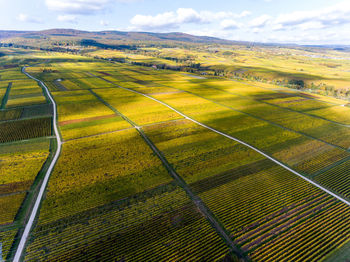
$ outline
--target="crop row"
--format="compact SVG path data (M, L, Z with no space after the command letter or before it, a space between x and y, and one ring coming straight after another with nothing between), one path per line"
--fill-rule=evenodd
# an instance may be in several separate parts
M46 99L43 93L43 92L42 88L33 80L29 79L27 80L23 80L13 81L9 96L9 99L6 106L9 107L14 107L30 105L46 103Z
M116 88L111 89L99 89L95 90L96 93L120 112L125 115L137 124L142 125L159 122L173 120L178 119L183 117L168 108L150 99L137 94L131 93L131 92Z
M24 107L23 106L22 111L21 118L41 117L48 116L52 116L53 114L53 109L52 104L43 104L39 105L36 105Z
M284 129L261 121L240 113L229 110L189 94L171 94L157 95L154 97L164 101L197 120L205 123L210 126L227 133L244 141L272 155L281 161L291 166L297 167L300 171L311 174L337 161L349 156L348 152L333 146ZM330 132L323 130L328 136L332 136L332 139L341 139L341 135L331 135L335 132ZM345 146L346 139L343 136L341 144ZM325 128L322 125L320 129ZM339 131L339 128L334 129Z
M286 98L278 99L272 99L265 101L269 103L278 105L278 106L287 108L292 109L296 111L307 111L322 108L326 108L330 106L330 104L322 101L319 101L315 99L306 99L301 96L297 96L299 97Z
M308 112L309 114L317 116L337 122L343 124L350 125L350 109L349 107L341 106L334 106L328 108L309 111Z
M295 167L297 170L301 170L307 174L312 174L337 162L344 159L348 158L350 155L347 151L343 151L337 148L333 148L329 146L325 145L324 147L327 147L327 150L315 152L312 152L311 157L306 156L304 161L300 161ZM317 148L314 150L317 151Z
M51 128L52 118L36 118L38 119L33 119L19 120L7 122L0 123L0 143L9 142L34 138L46 136L51 136Z
M19 119L21 117L22 109L12 109L8 110L4 110L0 111L0 121L12 120Z
M263 158L259 154L242 146L236 142L225 138L187 120L182 120L143 127L144 131L162 152L179 174L184 178L187 183L191 183L204 178L230 170L239 166L253 162Z
M319 190L304 181L278 166L274 166L265 170L236 179L226 184L220 185L214 188L209 187L209 191L204 191L205 189L200 190L204 193L199 194L200 196L209 207L219 218L230 231L234 234L247 226L268 215L294 203L298 202L305 198L315 195Z
M271 154L277 154L280 160L291 165L297 165L301 163L288 163L288 158L276 150L295 155L305 155L311 159L307 162L311 165L310 169L307 165L303 164L304 171L307 173L312 173L324 167L336 158L340 159L347 155L345 150L342 150L323 143L323 147L328 147L328 151L332 151L332 155L328 154L323 155L325 161L313 160L314 154L306 153L314 148L314 146L305 147L298 144L300 140L304 144L307 139L309 143L315 140L302 135L297 139L290 133L283 131L283 127L315 137L345 148L349 146L346 138L350 133L348 129L327 121L273 106L245 97L241 97L219 90L190 84L177 87L178 89L190 91L193 93L246 113L252 115L252 117L242 114L238 116L231 113L232 116L221 107L198 97L188 94L159 95L158 98L163 99L181 110L186 112L200 121L209 121L209 115L216 110L216 114L222 114L227 122L221 121L221 128L226 128L231 118L235 125L231 127L230 132L235 132L235 136L239 137L245 141L249 141L259 148L263 148ZM259 137L264 141L270 138L260 135L267 130L266 135L268 136L272 134L275 136L280 133L290 137L286 143L282 144L282 139L279 146L267 147L260 142L252 139L257 137L257 123L261 123L259 133ZM258 119L253 119L254 116L258 117L282 126L280 128L264 124ZM240 133L238 128L242 129L245 126L253 126L250 133L246 132ZM197 114L205 112L205 115L201 116ZM299 152L302 148L305 152ZM301 161L306 161L303 157ZM329 159L325 158L330 155ZM322 132L317 131L322 129Z
M74 139L88 136L95 135L102 133L106 133L124 129L132 127L131 125L121 117L115 115L111 115L111 117L88 121L82 121L61 126L60 128L62 135L65 140Z
M9 224L13 222L16 215L23 201L26 194L24 193L17 193L19 194L4 195L0 195L0 225L7 224Z
M197 260L214 261L225 256L228 252L227 248L208 223L194 207L181 189L174 189L169 192L165 192L121 208L116 205L109 211L96 215L84 216L79 220L73 220L69 225L59 223L40 225L33 233L32 242L28 247L25 261L41 261L46 260L55 261L59 260L80 261L88 260L127 261L184 261Z
M275 239L269 243L266 243L253 251L251 255L252 258L258 261L290 261L291 259L294 261L319 261L325 257L330 253L348 241L350 229L348 222L350 214L346 205L338 202L314 214L310 218L300 222L290 230L279 235Z
M40 152L36 152L2 155L0 157L0 182L1 186L0 191L0 195L5 194L24 191L28 190L33 181L40 170L48 155L48 152L42 152L38 151Z
M17 232L17 229L11 229L13 230L0 231L0 241L2 245L2 253L0 259L4 260L2 261L8 261L5 259L7 259L9 252L12 246L14 239L15 241L15 236Z
M207 186L209 190L205 192L202 186L199 195L204 202L230 232L235 242L251 255L254 260L261 261L289 261L288 258L297 261L296 254L304 254L300 261L310 261L313 256L313 246L307 236L301 235L297 237L292 232L302 224L314 224L312 242L320 243L325 239L316 233L324 231L323 224L341 223L347 220L343 216L337 217L334 221L330 221L326 215L320 220L318 216L333 209L339 202L304 181L285 171L274 168L251 175L244 176L225 184L215 187ZM330 246L328 252L334 250L340 245L346 243L347 239L343 237L341 242L333 241L342 237L342 233L335 228L331 228L328 232ZM275 250L280 250L279 257L270 257ZM291 257L288 256L295 251L294 245L299 247L299 251ZM289 235L284 241L277 242L280 236ZM349 213L348 206L342 205L343 212ZM324 251L319 245L317 255ZM284 245L286 240L294 244ZM258 257L258 249L263 255ZM203 187L209 184L204 182ZM266 251L266 247L271 248Z
M309 260L320 258L346 242L347 229L340 230L349 210L334 199L300 178L245 147L185 120L171 110L156 102L137 94L116 88L94 90L102 98L139 125L151 124L171 120L176 121L143 127L144 131L162 152L169 162L206 204L232 236L233 240L255 259L265 261L288 258ZM138 260L145 257L149 260L189 260L209 256L202 250L209 249L206 241L190 241L189 232L197 232L202 239L206 234L212 238L212 230L196 227L198 218L186 204L166 213L160 213L151 218L138 201L131 215L118 213L118 223L111 221L112 217L96 216L89 220L61 225L59 221L122 198L137 194L171 180L164 170L150 157L151 153L136 143L136 130L129 130L109 135L69 142L64 144L62 155L50 182L46 199L41 210L39 225L28 253L28 260L34 260L41 256L50 260L85 260L89 257L100 259L114 260L119 251L122 255L116 260ZM308 116L295 112L329 106L328 104L293 94L283 94L276 91L226 81L201 79L191 80L178 74L178 80L166 83L151 74L126 65L113 66L101 63L94 68L94 74L128 87L147 93L157 86L155 97L169 104L199 121L251 144L284 162L306 173L311 174L348 156L347 152L297 133L301 132L348 149L350 131L331 122ZM60 114L60 104L66 106L67 120L104 115L89 115L91 95L78 91L69 92L78 95L66 96L59 92L55 93ZM241 113L191 94L180 92L168 92L171 86L199 94L252 115ZM60 70L75 69L88 72L95 63L63 63ZM163 225L169 230L173 224L178 225L178 214L188 224L174 233L161 230ZM347 166L335 173L334 181L342 181L342 188L346 188ZM330 223L324 213L336 211L343 208L344 216L332 216ZM79 117L70 117L76 107L76 101L85 102L84 108L79 108ZM150 240L152 247L147 244L135 251L134 246L140 245L140 239ZM215 258L223 255L217 246L213 244ZM304 227L310 227L309 234L297 230ZM169 236L173 241L163 241L163 235ZM73 83L89 78L69 79ZM192 252L182 246L182 242L187 243ZM282 126L275 125L257 118L263 118ZM105 246L110 247L105 254L101 253ZM325 228L317 231L317 226L324 224ZM153 208L161 208L160 204L153 203ZM287 131L285 126L298 132ZM170 85L163 88L160 83ZM298 233L298 238L290 237ZM121 246L117 243L129 243Z
M349 160L345 162L330 169L329 170L318 175L314 178L316 181L325 186L348 198L349 198L350 194L349 180L350 168L350 162Z
M85 119L87 118L101 116L114 114L115 113L99 101L88 91L83 90L74 91L56 92L53 93L58 109L58 118L60 122L65 121L80 119Z
M0 70L0 80L6 80L21 79L25 78L23 74L21 73L20 68L16 68L12 69Z
M154 187L161 184L171 181L172 179L155 155L134 129L130 129L114 133L76 140L69 141L63 144L62 152L54 171L50 179L47 195L41 210L41 216L43 220L51 221L63 217L97 206L105 204Z

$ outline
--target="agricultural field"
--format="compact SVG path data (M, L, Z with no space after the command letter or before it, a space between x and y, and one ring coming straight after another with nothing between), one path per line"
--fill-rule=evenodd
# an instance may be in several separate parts
M58 121L63 122L76 120L97 117L102 116L111 115L115 113L103 104L87 90L80 90L78 91L72 91L59 93L53 92L53 95L58 106Z
M53 173L48 187L48 191L42 209L39 221L43 223L50 222L123 198L158 186L162 184L171 182L171 178L161 164L134 129L132 129L66 142L63 146L61 156ZM71 199L75 199L73 203Z
M49 136L51 135L51 126L52 118L35 118L33 119L24 120L8 121L0 123L0 142L3 143L21 140L25 140L35 138Z
M0 210L0 233L2 241L3 253L4 259L8 255L16 234L22 223L25 218L25 214L34 192L36 191L36 184L41 180L41 173L49 156L50 144L50 139L42 139L40 140L34 140L26 142L4 143L0 144Z
M30 105L41 104L46 103L46 99L44 95L41 87L33 80L17 80L11 82L11 86L8 99L6 106L7 108L23 106Z
M205 135L207 131L187 123L174 123L160 127L154 126L145 128L145 132L159 147L169 161L195 192L223 224L237 244L252 257L264 261L283 255L277 261L288 261L288 256L296 251L289 246L282 246L275 255L265 250L265 246L271 246L275 249L280 247L269 244L275 242L278 235L282 233L287 234L296 224L305 219L305 224L310 228L317 226L315 214L327 212L327 207L335 206L335 210L344 208L344 205L329 197L321 191L280 167L253 151L231 142L219 137ZM315 257L319 255L312 250L309 240L306 245L298 247L305 252L312 252ZM338 242L329 240L329 249L324 250L320 249L319 253L331 251ZM341 225L345 218L338 219L335 215L329 225L337 224ZM299 240L302 244L311 234L300 235ZM220 163L226 163L226 167L220 166ZM216 152L225 154L225 158ZM215 143L218 148L209 142ZM300 261L306 258L300 257Z
M33 242L29 245L25 261L50 260L62 260L79 261L92 259L137 261L142 260L174 260L185 261L206 259L212 261L224 258L230 251L210 227L208 223L195 208L181 189L170 185L161 187L144 195L126 199L72 216L67 217L56 222L41 224L35 228L32 238Z
M299 48L266 48L259 46L248 46L243 45L223 46L200 46L184 47L148 47L140 48L132 52L128 50L94 50L88 54L92 57L97 57L119 61L150 66L156 65L160 68L176 69L191 68L187 71L210 75L221 76L248 81L257 81L262 84L273 84L310 91L317 95L320 94L349 99L349 70L350 66L348 53L334 50L329 50L326 54L322 49L308 50L302 50Z
M348 107L344 101L291 89L274 83L223 78L223 76L164 70L140 64L149 62L149 54L156 49L144 48L144 53L117 51L103 49L78 55L66 53L18 50L17 67L0 69L0 210L0 239L4 261L12 261L20 248L20 241L25 240L21 261L289 261L319 261L342 258L349 244L350 194L348 174L350 159L350 136ZM214 68L223 55L226 66L232 66L231 56L220 51L205 57L204 50L186 50L169 48L150 61L155 64L170 61L172 66L184 65L190 60ZM241 52L236 62L244 56L252 56L249 49ZM24 239L23 230L30 226L28 238ZM179 60L169 60L170 53L178 56ZM39 78L45 84L39 84L29 76ZM102 59L113 55L115 59L111 61ZM35 222L27 222L32 214Z

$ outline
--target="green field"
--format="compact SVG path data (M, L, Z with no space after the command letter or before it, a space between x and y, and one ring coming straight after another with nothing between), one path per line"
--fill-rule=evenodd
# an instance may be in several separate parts
M126 58L122 51L98 50L87 56L49 52L23 50L17 55L22 58L15 68L0 70L0 94L3 104L0 110L0 237L5 261L12 260L48 167L58 147L53 122L57 123L63 143L59 157L51 174L23 255L23 261L318 261L343 258L349 244L350 228L350 207L345 203L350 200L350 186L348 177L350 161L350 134L348 108L343 101L258 81L232 79L209 75L202 76L171 70L158 70L133 64L106 61L90 56L107 57L111 54ZM202 50L188 50L187 55L193 55L202 63L215 67L223 52L205 57ZM57 105L57 119L53 118L53 106L44 87L21 72L21 66L31 64L25 71L44 82ZM251 52L241 50L240 56L247 58L252 66L265 60L256 61ZM126 56L133 61L148 61L149 57L136 54ZM274 65L266 66L266 72L281 63L275 56ZM183 50L161 50L181 56ZM226 56L226 66L234 66Z

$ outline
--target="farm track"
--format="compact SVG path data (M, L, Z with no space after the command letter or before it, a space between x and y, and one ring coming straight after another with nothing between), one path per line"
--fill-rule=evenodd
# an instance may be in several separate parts
M208 101L231 110L254 118L263 121L272 125L283 129L312 139L315 140L319 141L326 144L340 149L346 151L350 151L350 149L345 148L337 145L335 145L323 140L312 136L307 134L281 125L270 120L265 119L255 115L239 110L216 101L199 95L195 93L188 91L182 90L183 92L199 97ZM292 111L294 112L301 113L297 111L296 111ZM180 90L182 89L174 88Z
M92 135L85 136L71 139L63 140L62 143L68 142L71 141L78 140L86 138L95 137L102 135L116 133L122 131L133 129L135 129L134 125L133 127L125 128L118 130L108 132L104 132ZM156 125L164 123L174 122L184 120L184 118L180 119L178 119L166 121L164 121L148 124L142 125L139 127L144 127Z
M120 86L116 84L101 77L97 77L107 82L111 83L118 88L141 95L159 103L165 106L184 117L189 120L203 127L216 133L239 143L246 146L267 158L274 162L283 168L287 170L308 182L325 192L339 200L349 206L350 206L350 202L342 197L336 194L301 174L290 167L286 165L255 147L247 143L227 134L217 130L202 123L188 116L169 105L168 104L148 95L142 93L131 89Z
M244 259L245 261L249 261L249 258L245 256L242 250L234 244L229 234L209 210L200 198L194 194L186 182L177 173L169 163L162 153L148 137L143 131L141 126L139 126L108 103L92 90L88 90L98 99L116 113L122 117L134 127L152 150L157 156L161 161L168 171L169 173L175 180L185 191L195 205L216 231L224 240L232 252L234 252L240 259Z
M30 216L28 220L25 225L24 230L17 248L13 261L18 262L21 260L27 241L30 232L33 226L33 224L38 213L41 202L46 188L48 183L49 178L56 163L59 157L61 150L62 143L57 126L57 108L56 104L47 87L43 82L35 78L26 72L25 69L27 67L23 67L21 72L30 78L38 82L42 86L45 91L47 96L52 103L53 111L53 128L57 142L56 151L52 160L46 172L44 177L38 194L34 204L33 208L30 213Z

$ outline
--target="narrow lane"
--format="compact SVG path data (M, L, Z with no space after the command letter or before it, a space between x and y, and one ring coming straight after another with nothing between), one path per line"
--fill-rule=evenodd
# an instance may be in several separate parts
M29 74L25 71L26 67L22 67L22 72L30 78L36 81L43 87L45 91L47 96L51 102L53 107L53 125L54 133L56 137L57 145L56 151L54 157L51 162L43 180L37 197L29 218L25 226L24 231L22 235L13 260L15 262L19 262L21 259L31 230L35 219L38 213L40 204L43 198L44 193L48 183L49 178L56 163L59 157L61 151L62 143L58 130L57 125L57 106L49 90L45 84L41 81L35 78Z

